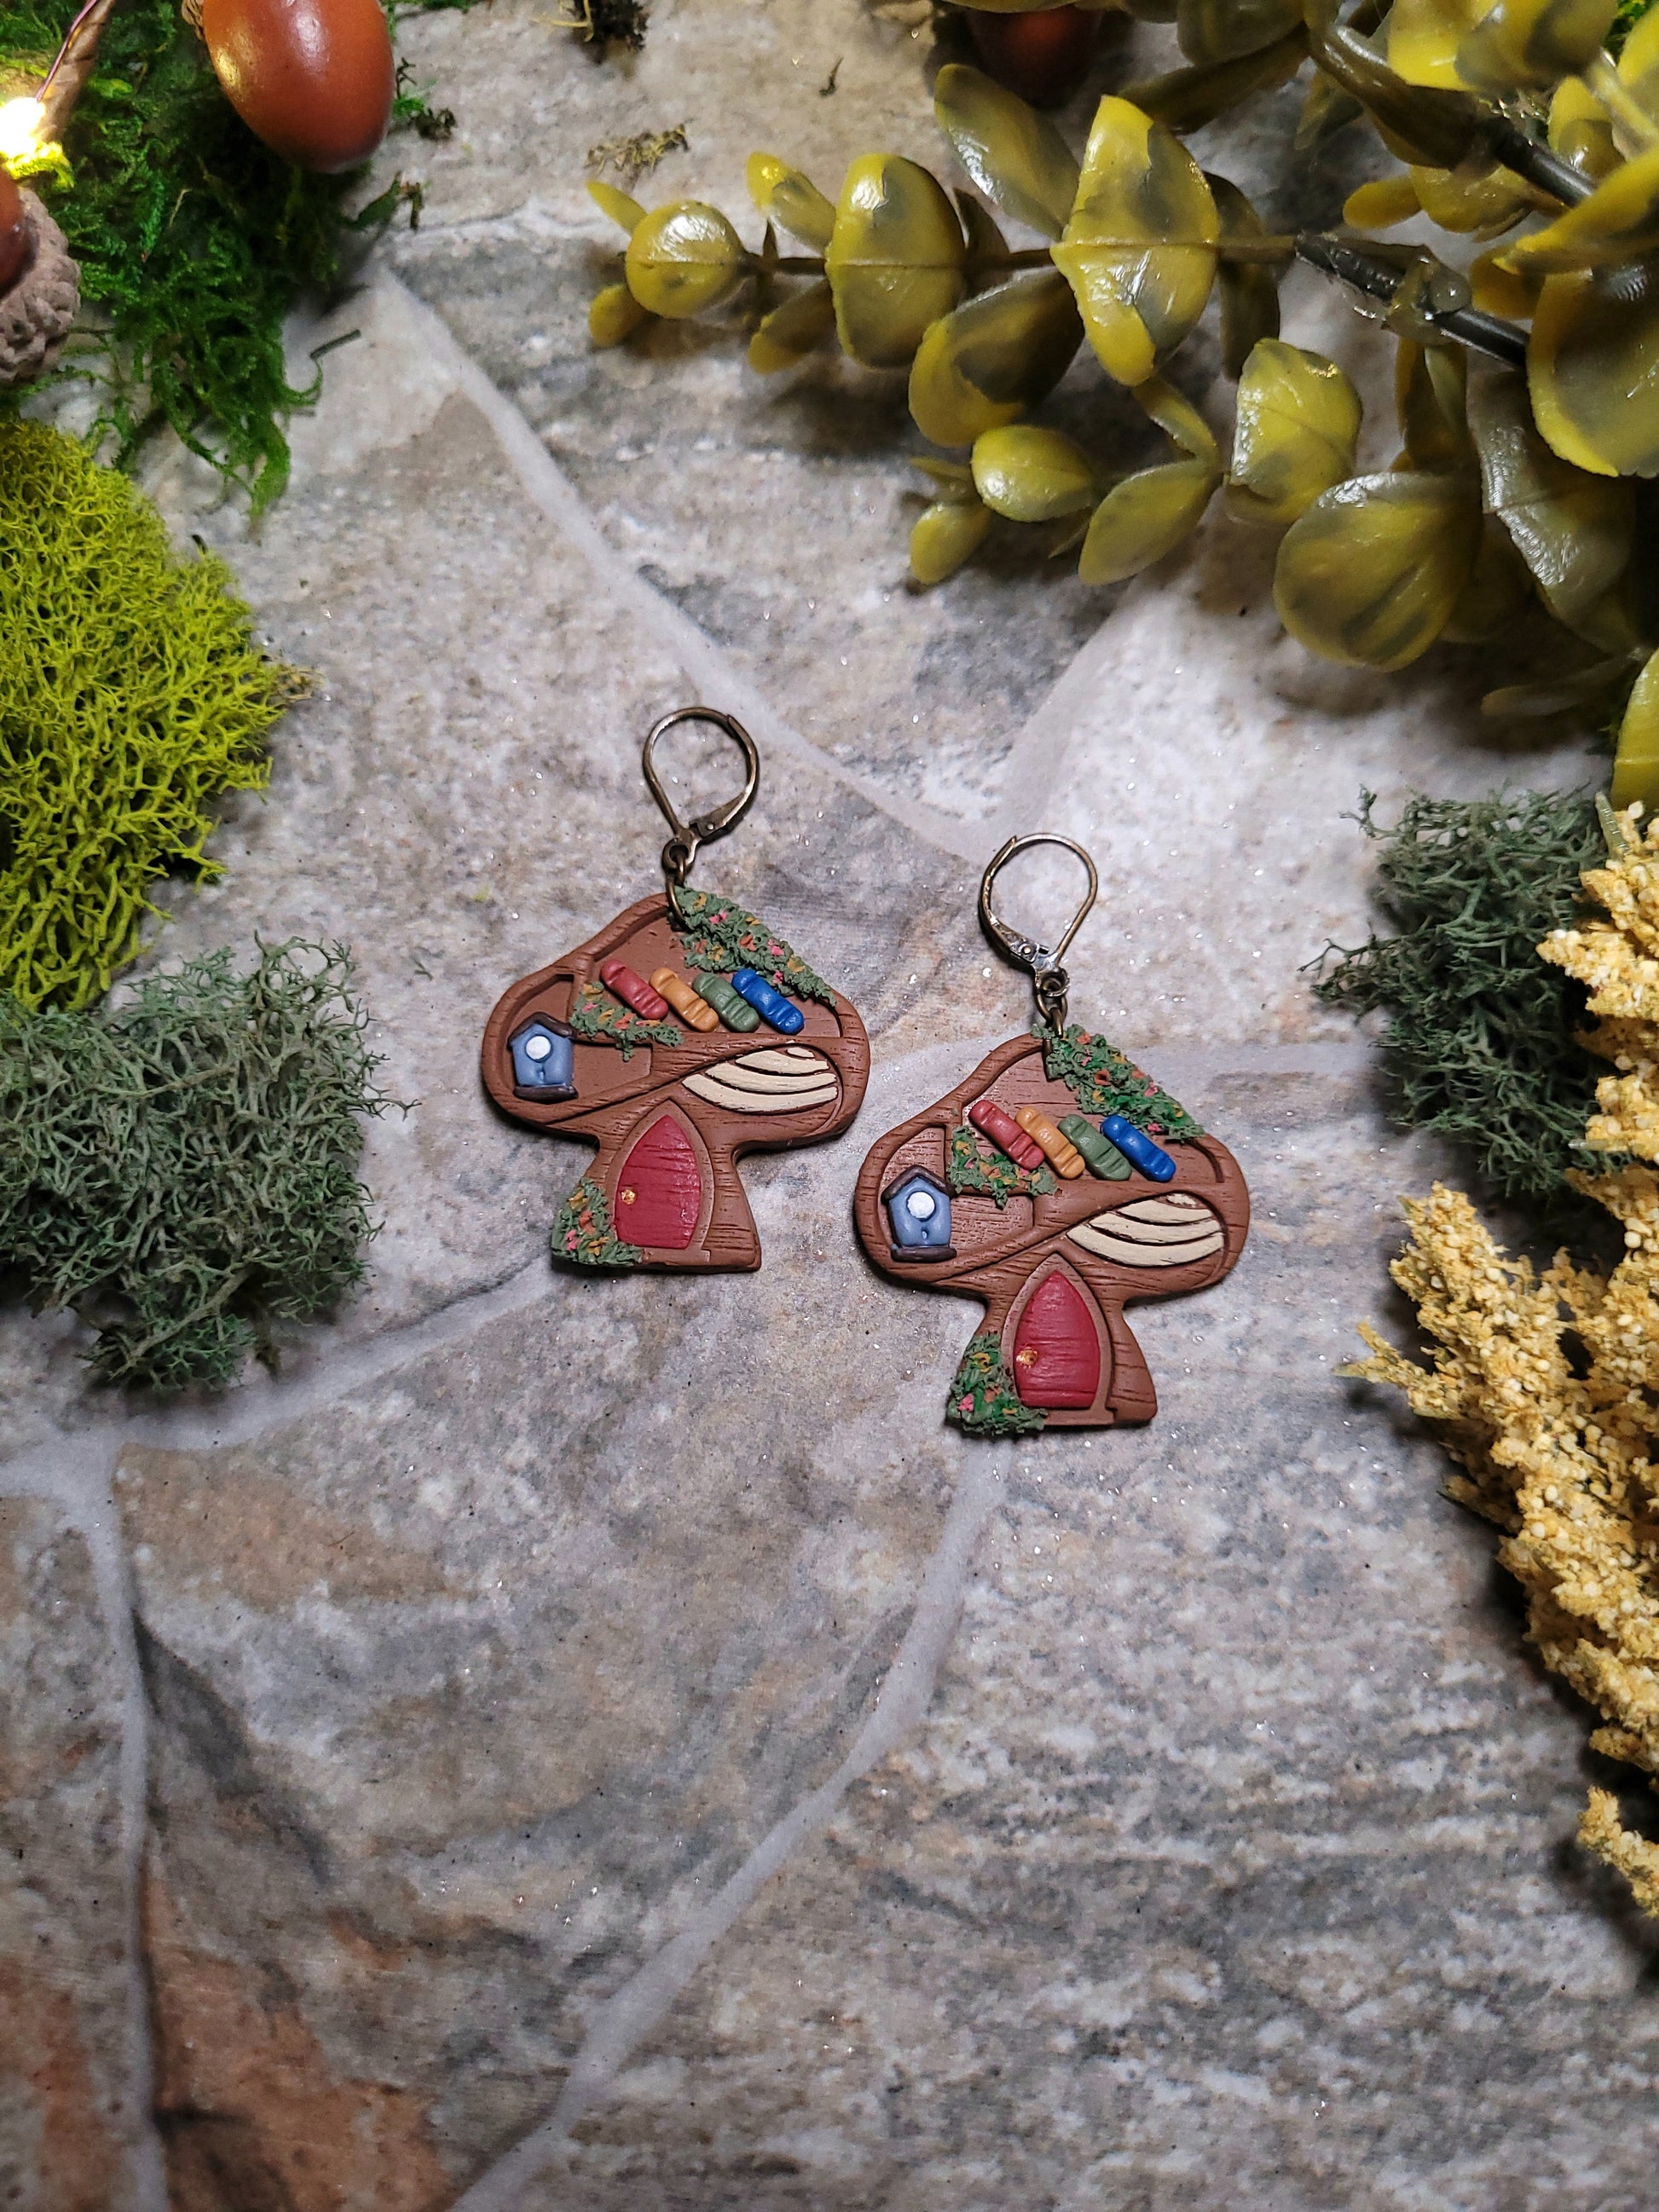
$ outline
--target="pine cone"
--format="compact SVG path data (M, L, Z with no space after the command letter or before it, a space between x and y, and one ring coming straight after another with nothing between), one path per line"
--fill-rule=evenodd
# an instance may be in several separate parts
M79 267L69 254L64 237L36 194L24 188L21 196L34 242L34 254L21 276L0 296L0 388L23 385L53 367L79 307Z

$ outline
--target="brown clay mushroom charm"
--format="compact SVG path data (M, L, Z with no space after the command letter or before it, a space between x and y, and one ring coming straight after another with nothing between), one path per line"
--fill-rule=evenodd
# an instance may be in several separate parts
M955 1090L879 1139L862 1166L854 1204L863 1249L883 1273L915 1286L982 1300L988 1310L952 1382L946 1415L972 1435L1011 1437L1052 1426L1094 1427L1151 1420L1158 1407L1152 1376L1123 1316L1127 1304L1203 1290L1231 1272L1245 1243L1250 1209L1243 1177L1232 1155L1103 1040L1072 1028L1015 1038L999 1047Z
M840 1135L857 1115L870 1069L867 1036L855 1008L814 974L764 923L730 902L683 887L633 905L580 946L511 987L490 1014L481 1051L484 1086L501 1111L548 1133L593 1139L599 1151L555 1222L551 1247L556 1260L585 1267L743 1272L759 1267L762 1248L735 1163L748 1152L794 1148Z

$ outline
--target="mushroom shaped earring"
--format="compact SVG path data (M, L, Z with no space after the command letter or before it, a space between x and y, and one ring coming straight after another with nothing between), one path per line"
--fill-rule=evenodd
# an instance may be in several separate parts
M759 756L751 737L732 716L697 706L665 714L645 738L643 775L672 832L662 856L666 889L628 908L581 944L507 988L489 1016L482 1045L482 1080L502 1113L548 1135L587 1138L599 1150L556 1218L550 1245L556 1261L588 1270L751 1271L761 1266L761 1244L735 1163L750 1151L790 1149L836 1137L851 1124L863 1099L869 1068L869 1042L858 1012L761 920L728 898L690 888L688 878L701 845L727 833L744 816L759 787ZM665 732L686 721L714 725L740 749L746 769L743 789L724 805L682 822L658 775L653 750Z
M1065 836L1042 833L1008 839L985 869L978 905L982 927L1000 953L1032 974L1037 1015L1032 1031L1000 1044L955 1090L878 1139L862 1165L854 1195L854 1222L866 1254L883 1273L913 1286L977 1299L988 1309L949 1388L945 1414L970 1435L994 1437L1151 1420L1158 1407L1152 1376L1123 1316L1128 1303L1198 1291L1221 1279L1237 1262L1247 1237L1250 1207L1243 1176L1230 1152L1107 1040L1069 1024L1064 955L1097 899L1097 874L1087 852ZM1018 853L1043 844L1072 852L1086 870L1087 890L1069 925L1053 949L1004 923L993 903L996 876Z

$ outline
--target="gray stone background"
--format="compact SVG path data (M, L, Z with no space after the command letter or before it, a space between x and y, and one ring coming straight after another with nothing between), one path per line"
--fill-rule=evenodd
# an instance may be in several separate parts
M1316 665L1277 630L1267 545L1215 518L1188 556L1103 595L1017 542L931 595L904 585L915 488L902 386L826 357L763 384L729 331L662 328L622 352L591 354L583 315L617 241L582 188L591 143L684 121L690 138L644 195L706 194L755 235L741 166L755 146L796 158L832 193L848 157L884 145L949 169L928 110L927 46L847 0L658 0L646 53L596 67L538 0L410 22L403 48L459 130L386 155L428 186L423 220L379 249L352 295L295 327L294 359L349 331L296 435L294 484L257 533L187 455L159 449L145 479L175 526L225 550L274 649L319 672L317 696L278 728L270 795L237 805L217 838L223 883L177 897L153 958L295 933L349 941L401 1114L373 1127L364 1170L385 1224L364 1295L222 1401L161 1408L88 1390L77 1324L0 1313L1 2202L22 2212L1565 2212L1651 2204L1655 1937L1571 1842L1586 1770L1585 1719L1528 1656L1487 1531L1441 1499L1437 1450L1335 1375L1363 1316L1404 1325L1384 1277L1402 1192L1447 1164L1386 1124L1364 1041L1310 997L1303 963L1367 926L1357 797L1582 776L1581 750L1509 750L1474 711L1491 669L1447 651L1391 679ZM1258 1206L1251 1247L1224 1287L1139 1317L1164 1410L1146 1431L971 1445L939 1419L972 1310L879 1281L855 1253L847 1203L864 1147L1027 1018L1025 992L975 932L977 873L1007 831L1046 825L1093 848L1103 896L1073 954L1075 1016L1136 1050L1239 1154ZM876 1065L861 1121L841 1144L745 1169L767 1253L758 1278L583 1282L550 1271L545 1231L580 1157L492 1118L476 1082L477 1035L499 990L652 888L662 831L636 769L647 721L695 696L743 715L766 756L760 803L699 873L763 912L864 1008ZM1370 450L1389 458L1385 359L1348 304L1303 281L1287 291L1287 336L1339 349L1367 384ZM1085 362L1055 404L1103 454L1133 457L1146 434ZM1284 172L1291 93L1200 155L1258 188ZM1168 33L1112 29L1096 75L1108 87L1170 52ZM1207 329L1181 356L1180 378L1224 426L1230 398ZM1035 868L1010 896L1057 917L1070 884ZM1345 155L1293 188L1315 214L1334 210Z

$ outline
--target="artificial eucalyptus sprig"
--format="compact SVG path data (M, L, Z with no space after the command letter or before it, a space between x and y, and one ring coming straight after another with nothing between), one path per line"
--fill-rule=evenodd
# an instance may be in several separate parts
M916 579L937 584L971 556L997 518L1049 528L1093 584L1131 576L1183 543L1220 489L1235 520L1281 530L1274 595L1286 629L1316 653L1387 671L1406 665L1434 643L1492 641L1546 612L1559 627L1566 667L1557 681L1490 694L1492 713L1548 712L1571 703L1620 725L1615 799L1659 802L1659 571L1638 526L1637 479L1659 473L1659 12L1638 22L1615 63L1604 50L1614 0L1398 0L1387 15L1370 0L1345 18L1324 0L1180 0L1176 27L1187 65L1101 100L1081 160L1048 119L969 66L948 65L936 81L936 117L977 191L950 195L929 171L894 153L858 156L834 202L781 157L753 155L747 182L767 224L757 249L715 208L687 199L651 210L608 185L589 187L629 235L623 276L592 304L594 339L618 343L652 316L696 317L744 295L755 368L787 368L830 337L867 368L907 370L911 416L941 455L917 461L933 493L910 539ZM1400 167L1350 198L1343 232L1271 234L1237 185L1200 169L1180 137L1304 70L1310 76L1299 141L1304 150L1362 118L1376 129ZM1376 299L1396 342L1401 456L1387 471L1355 473L1360 400L1339 365L1279 337L1278 278L1298 258ZM1172 442L1171 457L1114 480L1074 439L1030 421L1085 343ZM1239 384L1231 456L1164 372L1215 292L1220 296L1224 363ZM1466 270L1425 247L1362 236L1420 215L1484 248ZM1050 242L1013 250L986 201Z

